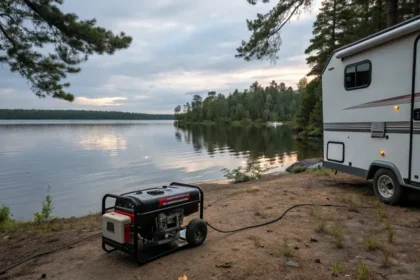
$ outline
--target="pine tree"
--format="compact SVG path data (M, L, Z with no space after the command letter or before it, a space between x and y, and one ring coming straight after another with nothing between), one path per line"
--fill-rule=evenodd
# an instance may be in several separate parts
M76 67L80 63L87 60L89 55L96 53L101 54L112 54L117 50L127 48L133 39L122 32L116 36L112 32L97 26L95 19L89 20L79 20L76 14L65 13L59 9L64 0L1 0L0 5L0 64L7 64L12 72L16 72L29 81L32 91L39 97L49 96L70 101L74 99L73 95L64 90L71 84L62 81L68 74L80 72L80 68ZM47 46L52 46L54 51L48 54L39 51L39 49Z
M320 75L330 54L337 48L347 43L345 38L352 35L349 26L349 22L352 18L352 12L347 6L346 0L324 0L313 26L313 33L314 37L310 40L310 44L304 53L310 56L307 58L307 62L311 69L308 75Z

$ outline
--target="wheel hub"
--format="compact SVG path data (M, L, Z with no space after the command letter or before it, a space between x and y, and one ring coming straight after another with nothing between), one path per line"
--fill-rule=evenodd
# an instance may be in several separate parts
M387 175L383 175L379 177L378 182L378 190L381 195L386 198L389 198L393 196L394 195L395 187L393 180Z

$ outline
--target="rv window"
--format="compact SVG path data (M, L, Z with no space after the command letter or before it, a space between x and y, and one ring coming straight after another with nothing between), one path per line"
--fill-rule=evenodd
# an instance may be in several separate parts
M371 64L369 61L366 61L350 65L345 68L345 88L348 90L366 87L370 85L371 79Z
M356 67L354 66L346 69L345 78L345 87L347 88L351 88L355 87L356 79Z

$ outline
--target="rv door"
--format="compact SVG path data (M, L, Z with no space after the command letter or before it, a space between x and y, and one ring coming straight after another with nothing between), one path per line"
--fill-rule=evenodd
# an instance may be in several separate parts
M412 85L411 108L412 111L410 123L410 148L411 152L409 165L410 169L410 180L416 183L420 183L420 49L419 45L420 37L420 33L416 39L414 46L413 77Z

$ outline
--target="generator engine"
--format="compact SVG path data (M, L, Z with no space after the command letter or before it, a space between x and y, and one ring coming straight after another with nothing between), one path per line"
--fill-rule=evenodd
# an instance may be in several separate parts
M116 195L108 194L104 196L102 206L102 237L104 250L106 245L134 254L136 253L140 245L144 248L148 248L184 240L190 245L195 246L199 245L205 240L207 233L207 224L201 219L196 218L190 221L187 226L183 226L184 218L198 211L200 206L200 218L203 216L202 200L203 196L202 190L196 186L172 182L170 186L166 186L141 190L132 192L122 195ZM106 199L110 197L115 198L115 205L108 208L105 207ZM183 229L185 234L181 236Z

